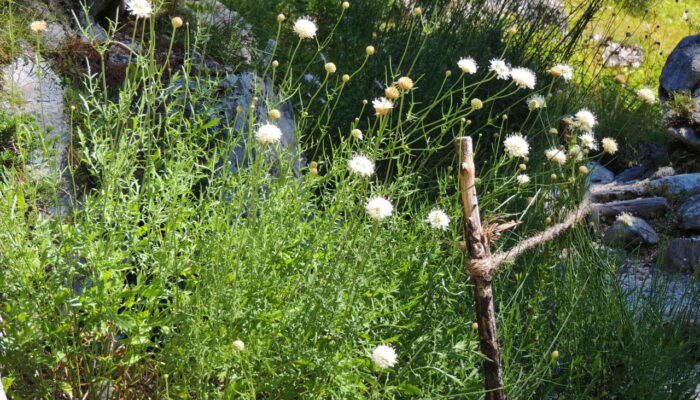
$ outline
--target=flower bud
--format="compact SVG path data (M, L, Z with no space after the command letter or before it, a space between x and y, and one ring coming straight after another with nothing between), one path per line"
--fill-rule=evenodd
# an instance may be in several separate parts
M342 81L346 83L350 80L350 76L348 74L344 74L342 77Z
M337 68L335 64L331 62L327 63L326 63L324 67L327 73L329 74L333 74L336 72Z
M276 68L279 66L279 62L276 60L275 59L272 63L272 65L275 69Z
M413 88L414 84L413 80L410 78L406 76L399 78L397 82L398 85L402 90L407 91Z
M422 14L422 8L418 7L414 8L413 12L415 16L421 16Z
M183 21L181 17L176 16L171 19L171 24L174 29L178 29L179 28L183 25Z
M363 138L363 134L361 130L356 128L351 131L351 135L354 136L352 137L358 140L362 140Z
M393 86L392 86L385 88L385 95L388 99L393 100L395 100L399 98L400 94L397 88Z
M281 117L281 113L280 111L276 109L272 109L271 111L270 109L269 115L270 119L271 119L275 120L280 118Z
M369 57L370 56L375 54L375 50L374 46L370 45L366 47L366 53Z
M475 330L479 329L478 328L478 323L476 322L475 321L472 325L472 329Z
M471 100L471 106L474 110L478 110L483 108L483 103L480 99L476 98L475 98Z
M588 173L588 169L585 165L581 165L579 168L579 172L583 175L586 175Z
M342 8L344 9L348 9L350 7L350 3L346 1L342 3Z
M284 14L281 13L277 15L277 21L280 23L284 21L285 21L286 18Z

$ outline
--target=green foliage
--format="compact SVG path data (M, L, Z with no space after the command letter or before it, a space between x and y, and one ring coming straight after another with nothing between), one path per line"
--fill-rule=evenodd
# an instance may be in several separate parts
M35 181L23 179L22 164L0 182L0 312L3 318L0 363L7 392L13 398L94 398L256 398L295 399L481 398L484 394L472 291L463 267L465 254L451 244L461 240L463 223L452 166L456 165L452 142L457 135L470 134L476 140L479 200L485 222L519 218L524 223L494 242L494 251L503 251L562 217L556 211L575 207L586 187L579 166L602 155L594 152L578 160L570 151L581 142L575 130L550 133L563 117L576 111L584 92L560 79L540 82L534 92L495 78L481 58L479 75L460 75L455 65L461 54L432 69L395 63L407 48L405 64L432 52L434 35L424 32L426 22L411 21L414 37L384 56L365 56L366 39L356 41L360 58L337 61L340 72L325 77L311 92L299 77L305 70L319 67L320 49L342 29L332 20L319 31L319 41L279 40L279 52L287 58L278 69L264 63L260 68L299 109L294 125L319 173L294 174L299 154L255 141L255 130L264 122L250 109L236 112L242 122L214 120L205 106L218 95L214 79L187 75L194 59L187 57L183 68L166 81L147 33L126 80L111 97L100 74L88 76L72 121L78 159L95 180L91 188L76 186L73 195L79 204L69 215L53 217L32 206L40 197ZM502 270L495 280L500 332L510 398L669 398L683 398L695 386L690 373L697 357L698 335L683 313L674 312L663 322L664 307L653 290L649 301L636 303L622 291L614 273L624 258L593 244L594 227L578 226L557 240L539 246ZM356 85L363 73L385 70L384 86L403 74L414 77L416 88L402 92L388 115L377 118L371 104L339 109L344 95L355 99L381 97L384 87ZM505 155L503 140L517 129L530 141L530 160ZM392 201L394 215L380 222L369 218L365 206L368 198L380 195ZM378 370L370 356L376 344L391 344L399 355L396 367ZM377 174L365 178L351 171L347 161L360 153L377 163ZM446 231L431 228L426 219L433 208L442 208L453 220ZM246 165L233 172L224 161L238 145L244 145ZM546 160L542 152L552 146L568 152L570 158L560 165ZM542 94L548 107L531 110L525 104L531 94ZM499 48L509 49L519 38L505 37ZM349 129L360 127L364 139L353 139ZM344 70L357 72L346 84L340 77ZM532 181L517 185L517 176L526 172ZM332 114L341 112L346 125L337 125ZM264 98L268 110L281 105L275 100ZM484 108L473 108L471 100L478 95ZM245 341L245 350L236 351L233 342ZM490 92L477 92L484 85L493 85Z
M669 125L679 127L696 125L695 124L692 114L696 112L697 105L689 92L679 91L669 93L669 98L667 104L669 110L666 116L667 122Z

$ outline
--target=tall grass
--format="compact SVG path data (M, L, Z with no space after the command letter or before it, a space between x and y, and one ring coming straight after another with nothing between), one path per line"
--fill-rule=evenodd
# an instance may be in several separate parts
M312 398L363 399L408 398L479 398L484 395L469 281L462 268L464 253L452 244L460 241L460 214L450 141L465 133L476 138L480 201L486 220L521 219L523 224L495 242L502 249L559 218L559 211L576 205L586 186L579 168L589 157L559 165L546 160L542 150L555 145L567 152L580 142L575 131L551 133L564 115L574 112L564 100L569 83L541 78L535 90L547 98L547 107L529 111L526 100L534 91L517 88L511 80L498 80L482 59L477 75L461 74L453 58L449 77L444 70L404 70L385 62L387 86L403 75L412 75L417 86L402 92L387 116L376 116L370 100L383 94L383 88L362 91L359 112L337 108L333 100L358 89L340 75L360 73L383 60L360 51L360 62L339 65L338 73L325 75L317 58L296 57L294 49L315 54L325 41L332 42L339 28L276 50L294 60L273 68L274 53L261 69L299 109L296 126L301 142L316 144L333 135L327 146L304 147L319 173L294 174L298 154L278 144L260 144L254 135L261 125L276 122L248 108L239 110L234 121L215 121L195 104L214 99L212 78L191 77L187 72L195 61L187 55L184 67L166 81L149 44L155 33L153 20L139 20L141 51L133 53L134 70L111 97L99 73L86 76L83 94L72 118L77 153L96 183L94 187L74 192L76 203L71 214L52 218L39 210L53 198L39 197L21 165L4 171L0 186L0 286L4 336L0 349L3 383L11 398ZM620 260L592 243L593 227L579 226L559 239L527 254L502 270L496 282L508 394L513 398L633 398L643 392L646 398L682 398L692 386L689 368L697 351L697 333L686 330L682 314L667 324L656 307L629 308L613 273ZM517 128L530 141L530 160L506 156L502 141ZM371 353L377 344L391 344L399 356L397 365L384 371L373 364ZM364 209L369 197L382 195L393 204L393 216L377 222ZM300 72L314 68L322 79L314 97L299 96ZM366 178L354 173L346 162L358 153L375 161L378 173ZM446 231L433 229L426 218L437 207L454 219ZM247 165L233 172L224 159L244 143ZM417 101L424 77L439 82L430 101ZM474 105L475 88L488 83L499 89L481 98L483 109ZM418 50L431 45L419 35L404 45ZM333 126L333 112L347 114L348 127ZM528 173L530 183L518 186L516 175ZM258 93L270 111L280 105ZM349 133L356 126L364 133L360 141ZM413 24L427 24L429 16L415 17ZM436 156L445 159L444 166L428 162ZM201 50L195 37L188 50Z

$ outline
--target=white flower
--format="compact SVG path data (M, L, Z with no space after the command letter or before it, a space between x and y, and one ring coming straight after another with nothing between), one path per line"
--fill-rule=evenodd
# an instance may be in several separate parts
M564 80L568 82L573 78L574 70L570 65L564 64L557 64L548 71L555 76L561 76Z
M591 133L585 133L579 136L579 138L582 146L587 148L591 150L596 150L598 149L598 145L596 140L593 134Z
M655 94L651 89L645 87L640 89L637 92L637 96L647 103L651 104L655 103L656 99Z
M233 347L234 350L238 352L242 351L245 349L245 345L243 341L239 340L237 340L232 343Z
M38 20L30 23L30 29L33 33L38 34L45 31L47 28L47 23L43 20Z
M394 366L397 362L397 355L394 349L390 346L382 344L377 346L374 350L372 354L372 358L376 366L381 369L386 369Z
M546 158L550 160L550 161L555 162L560 164L564 164L565 163L567 158L565 152L561 150L554 147L545 151Z
M536 82L536 75L529 69L520 67L511 69L510 76L513 81L517 86L521 88L525 88L534 89Z
M449 216L441 209L432 209L428 215L428 221L432 227L436 229L447 230L451 220Z
M381 98L374 99L372 103L377 115L382 116L387 115L388 111L393 108L393 104L389 99L383 97Z
M580 146L576 144L571 147L569 151L569 157L570 157L577 161L581 161L582 160L584 155L582 150Z
M361 155L355 155L352 159L348 161L348 166L353 173L366 177L370 176L374 173L375 167L374 163L370 159L365 156Z
M631 226L634 224L635 220L633 216L630 213L624 212L617 216L616 220L627 226Z
M307 17L302 17L295 22L293 29L296 34L302 39L307 39L316 37L317 28L314 22L313 22Z
M575 118L574 125L587 132L591 132L594 126L598 123L596 118L594 114L588 110L584 108L579 111L575 114Z
M533 111L537 109L544 108L548 105L546 105L546 100L544 96L537 94L536 94L528 98L527 102L528 108L532 111Z
M473 58L469 57L465 58L461 58L458 62L457 64L460 69L461 69L463 73L469 74L473 74L477 72L478 68L478 66Z
M149 1L145 0L126 0L126 8L130 13L138 18L148 18L153 12L153 6Z
M530 178L528 175L524 174L521 174L516 177L516 178L520 186L521 185L525 185L530 182Z
M523 136L519 133L514 133L514 134L507 136L503 143L506 151L510 157L526 157L529 153L529 145Z
M616 141L612 138L607 137L601 140L604 151L610 154L614 154L618 149L618 145Z
M270 124L261 125L256 134L256 138L260 143L265 144L271 144L279 142L282 136L282 132L277 126Z
M489 70L495 72L497 75L497 79L505 80L509 78L510 74L510 68L504 60L500 59L490 59L490 65Z
M369 199L365 206L366 210L370 216L372 218L378 221L385 219L393 214L393 207L391 203L385 198L380 196L376 196Z

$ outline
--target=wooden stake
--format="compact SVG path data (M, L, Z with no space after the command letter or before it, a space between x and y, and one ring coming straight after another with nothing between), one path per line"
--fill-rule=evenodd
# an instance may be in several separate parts
M466 245L469 252L469 258L465 260L465 266L471 277L474 287L476 310L481 351L486 357L483 363L485 376L486 400L508 400L504 390L501 350L498 339L492 285L492 274L497 267L492 258L488 238L482 228L475 185L476 177L472 141L472 137L460 137L455 140L458 157L459 184L464 216Z

